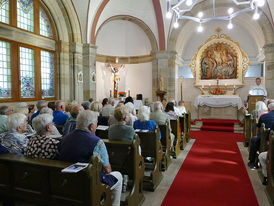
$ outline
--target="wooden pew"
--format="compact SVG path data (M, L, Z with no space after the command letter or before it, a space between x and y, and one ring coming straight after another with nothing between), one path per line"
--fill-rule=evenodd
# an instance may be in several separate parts
M180 148L181 136L181 132L179 124L179 118L176 120L170 120L170 124L171 126L172 132L175 136L174 142L175 154L176 155L175 158L177 158L180 153Z
M104 130L102 130L96 129L96 133L95 131L96 136L100 137L102 139L108 139L108 129Z
M5 199L3 200L11 205L18 199L39 205L62 206L95 206L93 205L107 206L111 205L111 195L109 187L100 183L99 177L99 173L101 169L101 163L97 157L92 157L89 166L85 169L77 173L62 173L61 170L71 164L55 160L37 159L26 158L22 156L11 154L0 155L0 195Z
M267 157L267 170L268 186L267 184L266 189L267 195L269 199L273 206L274 204L274 133L272 130L269 137L269 147Z
M245 147L248 147L250 144L250 140L252 136L252 127L251 116L250 114L246 114L244 120L244 141L243 143Z
M186 138L186 142L189 142L190 138L190 134L191 122L191 113L189 112L187 113L185 113L184 116L184 134Z
M268 150L268 147L266 139L268 135L269 137L270 130L269 128L265 128L265 124L263 122L260 129L259 127L261 135L260 143L259 154ZM260 178L263 183L263 181L264 177L262 173L261 169L258 169L258 175ZM259 162L258 155L259 157L258 153L256 155L255 163L257 166Z
M144 162L143 157L139 154L139 150L140 140L136 134L134 141L131 143L123 141L119 141L103 140L107 148L109 156L110 163L113 170L120 171L124 175L129 175L128 189L126 193L122 193L121 198L121 205L138 206L142 204L144 200L144 196L142 191L143 189L144 167Z
M265 124L263 123L261 126L260 130L261 134L260 144L259 153L264 152L268 150L268 147L266 139L269 136L270 130L269 128L265 128Z
M171 152L170 147L171 149L171 144L170 131L168 122L167 121L165 125L159 125L159 129L161 133L161 140L162 148L163 152L162 165L161 164L162 171L167 169L171 163L171 157L170 159Z
M151 163L145 163L145 168L144 185L144 189L152 191L154 191L161 181L163 177L161 170L161 162L163 153L162 150L162 146L159 139L159 129L157 128L155 132L137 132L137 136L138 135L140 139L141 151L143 157L145 158L150 157L154 159L155 160Z

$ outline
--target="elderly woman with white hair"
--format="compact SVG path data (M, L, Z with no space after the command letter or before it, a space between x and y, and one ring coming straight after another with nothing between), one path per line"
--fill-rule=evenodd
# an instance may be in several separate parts
M89 110L83 110L77 117L76 130L75 130L62 138L59 149L60 155L59 160L69 162L80 162L89 163L91 156L98 156L102 163L102 170L100 173L100 181L105 184L109 185L113 196L112 203L113 206L120 206L120 201L122 186L122 176L120 172L111 172L111 166L109 162L108 153L106 147L104 143L100 138L95 135L95 133L97 126L97 113Z
M133 126L134 122L137 120L136 111L133 103L131 102L127 102L125 105L125 106L128 110L129 114L128 112L128 116L129 122L128 120L127 125Z
M53 111L52 109L48 107L45 107L41 109L40 114L48 114L52 116L53 118ZM51 136L60 137L62 136L54 124L52 127L52 129Z
M126 125L126 120L129 113L127 107L125 106L121 106L117 108L116 108L114 112L114 118L116 119L117 123L110 126L109 129L108 134L108 138L111 140L116 140L127 141L131 142L133 140L135 132L132 126Z
M135 128L133 129L147 130L151 131L155 131L157 124L155 121L151 120L150 119L150 108L146 106L142 106L138 111L138 116L137 114L138 120L135 121L133 127ZM160 133L159 136L160 137L161 137Z
M59 140L49 137L52 133L53 129L53 116L49 114L41 114L39 115L33 119L32 123L34 128L36 132L36 135L32 136L29 141L26 149L24 153L25 156L35 158L54 159L57 157Z
M1 145L10 153L17 154L21 155L26 147L28 142L26 135L22 134L26 131L27 127L27 117L23 114L19 113L15 113L8 116L7 125L8 131L1 139Z

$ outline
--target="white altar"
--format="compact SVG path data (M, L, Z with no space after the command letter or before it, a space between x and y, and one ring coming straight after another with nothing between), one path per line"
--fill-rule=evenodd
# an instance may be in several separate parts
M194 106L198 109L198 118L201 119L205 118L212 119L234 119L234 120L238 119L238 114L239 110L244 106L240 97L235 95L202 95L195 98Z

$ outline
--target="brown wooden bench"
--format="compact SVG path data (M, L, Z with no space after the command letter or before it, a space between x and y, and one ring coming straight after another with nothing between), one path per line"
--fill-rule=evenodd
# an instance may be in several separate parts
M191 113L189 112L187 113L185 113L184 116L184 134L186 138L186 142L189 142L190 138L190 134L191 122Z
M4 200L5 204L9 205L13 205L15 200L20 200L39 205L58 206L107 206L111 205L111 195L109 187L100 183L99 176L99 172L101 169L101 163L97 157L92 157L89 166L85 169L77 173L62 173L61 170L72 164L55 160L37 159L26 158L22 156L11 154L6 154L4 155L0 155L0 195Z
M144 158L150 157L154 160L150 164L149 162L145 163L145 168L144 185L144 189L152 191L156 190L155 189L160 183L163 177L161 170L161 162L163 153L162 150L162 146L159 139L159 129L157 128L155 132L137 132L138 137L139 135L141 148L141 153Z
M162 171L167 169L171 163L171 157L170 159L171 153L171 149L170 151L171 145L170 131L168 122L167 121L165 125L158 125L159 129L161 133L161 141L163 153L162 162L162 168L161 166Z
M100 130L96 129L96 133L95 131L96 136L100 137L102 139L108 139L108 129L104 130Z
M267 195L269 199L273 206L274 204L274 133L272 130L269 137L269 147L267 157L267 170L268 186L267 184L266 189Z
M250 140L252 136L252 123L251 116L250 114L246 114L244 118L244 142L243 142L245 147L248 147L250 144Z
M175 156L176 154L175 158L177 158L180 153L180 148L181 136L181 132L179 124L179 118L176 120L170 120L170 124L171 126L172 132L175 136L174 141L174 143L173 146L174 144Z
M144 162L143 158L139 153L139 149L140 141L137 135L132 143L123 141L103 140L106 146L108 151L110 164L113 170L120 171L124 175L128 175L129 179L127 193L122 193L121 198L121 205L138 206L142 204L144 200L143 189L144 167Z

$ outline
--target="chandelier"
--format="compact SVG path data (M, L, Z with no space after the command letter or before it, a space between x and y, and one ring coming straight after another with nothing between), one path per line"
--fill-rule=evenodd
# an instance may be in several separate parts
M241 1L235 0L229 0L235 5L227 9L227 14L220 16L216 16L215 10L215 1L217 0L212 0L212 16L203 19L204 12L200 11L194 16L187 15L187 12L189 12L199 3L203 1L208 1L206 0L167 0L167 9L166 18L171 19L174 13L175 17L174 28L178 28L179 26L178 19L186 20L190 20L198 23L197 31L202 33L203 29L202 24L207 22L216 21L228 21L227 29L233 29L232 19L244 13L254 11L253 17L254 21L260 18L260 14L257 8L264 6L266 0L245 0ZM236 9L234 8L239 7Z

